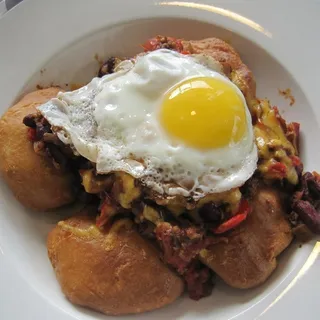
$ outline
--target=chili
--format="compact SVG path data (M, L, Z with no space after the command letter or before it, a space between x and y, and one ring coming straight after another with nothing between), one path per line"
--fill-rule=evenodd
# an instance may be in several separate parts
M228 220L226 221L216 228L212 230L215 234L219 234L224 233L236 227L242 222L246 219L250 211L250 207L248 202L246 199L242 199L239 208L238 213L234 216Z

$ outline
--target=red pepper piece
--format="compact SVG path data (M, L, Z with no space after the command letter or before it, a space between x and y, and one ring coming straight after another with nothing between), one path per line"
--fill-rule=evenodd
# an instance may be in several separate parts
M246 219L248 214L250 211L250 207L248 201L244 199L242 199L239 208L238 213L234 216L228 220L226 221L216 228L212 230L215 234L221 234L226 232L237 227L238 225Z
M287 173L287 169L285 165L279 162L275 162L277 163L272 164L269 169L269 172L275 174L281 178L283 178L285 177Z
M294 155L290 157L292 161L292 164L296 167L300 165L301 163L301 162L300 158Z
M246 199L242 198L239 206L237 214L250 214L248 213L252 210L251 209L249 205L249 203Z
M34 141L36 141L36 129L34 128L28 128L27 135L29 140L33 142Z

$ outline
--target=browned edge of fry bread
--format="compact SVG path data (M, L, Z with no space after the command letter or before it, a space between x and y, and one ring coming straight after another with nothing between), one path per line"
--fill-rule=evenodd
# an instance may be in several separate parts
M251 202L252 210L246 221L228 235L226 235L228 242L215 244L210 249L201 251L201 257L202 261L215 271L226 283L233 287L242 289L255 287L263 283L271 274L275 270L277 263L276 257L290 244L293 238L290 226L285 217L285 215L278 190L268 187L258 189Z
M83 306L111 315L120 315L145 312L159 308L171 303L182 294L184 287L183 281L163 264L160 260L158 251L141 237L133 228L133 223L129 220L120 220L114 223L109 232L103 231L96 227L93 220L87 217L75 217L58 223L49 235L47 244L49 257L63 292L71 302Z
M249 109L257 103L256 94L256 85L253 74L250 70L242 61L239 55L231 45L220 39L216 38L205 38L207 39L197 40L183 41L184 50L188 51L193 54L205 54L212 57L223 65L224 72L230 79L242 92L247 102Z
M13 106L7 110L0 120L0 171L1 175L11 189L16 198L26 207L39 211L43 211L59 207L71 203L74 199L74 195L72 185L73 180L71 175L67 174L63 174L53 166L51 159L39 156L34 152L33 143L28 140L27 133L28 128L23 124L23 119L26 115L36 112L36 107L46 102L51 98L55 97L60 90L59 88L52 87L46 89L38 90L25 95L22 99Z

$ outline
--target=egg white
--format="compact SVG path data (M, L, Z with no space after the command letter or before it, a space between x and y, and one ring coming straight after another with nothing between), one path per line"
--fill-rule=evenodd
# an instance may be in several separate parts
M241 98L246 107L246 102L240 90L227 78L223 75L221 65L208 57L190 57L163 48L137 58L135 62L129 61L122 62L115 73L101 78L95 78L86 86L71 92L59 93L57 97L38 108L51 125L60 128L57 133L59 138L65 143L71 145L77 153L95 163L98 173L108 173L114 171L124 171L139 179L158 192L172 195L179 194L199 198L208 193L218 193L240 186L251 177L257 166L257 149L254 142L251 118L248 108L246 108L246 133L238 143L232 142L223 148L204 151L188 147L171 139L162 128L159 122L158 115L165 93L176 84L189 78L202 76L218 78L228 83ZM167 183L174 182L177 187Z

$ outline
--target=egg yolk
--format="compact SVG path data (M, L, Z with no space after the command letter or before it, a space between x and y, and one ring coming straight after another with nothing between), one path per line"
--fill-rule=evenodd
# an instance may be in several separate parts
M160 121L167 134L181 141L188 146L199 149L211 149L220 148L239 141L244 135L247 129L246 120L246 107L241 98L234 88L225 81L218 78L198 77L185 80L172 88L166 93L160 112Z

